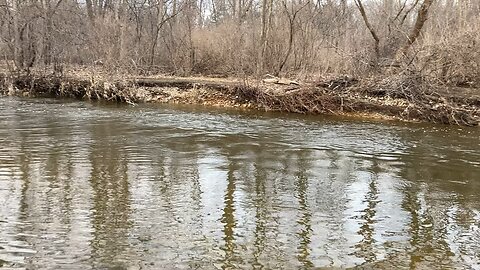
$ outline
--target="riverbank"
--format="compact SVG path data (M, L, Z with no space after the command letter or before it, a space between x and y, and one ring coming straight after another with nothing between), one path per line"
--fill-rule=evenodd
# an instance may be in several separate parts
M480 122L480 89L474 88L450 87L432 84L413 74L386 75L360 79L348 77L335 77L299 82L270 76L261 80L249 79L236 79L193 77L184 78L163 76L135 77L123 76L109 77L98 74L76 72L59 75L30 74L2 75L1 91L3 95L37 97L57 97L124 102L131 104L150 102L151 103L168 103L199 104L209 106L233 107L266 111L280 111L294 113L344 115L416 121L468 126L478 126Z

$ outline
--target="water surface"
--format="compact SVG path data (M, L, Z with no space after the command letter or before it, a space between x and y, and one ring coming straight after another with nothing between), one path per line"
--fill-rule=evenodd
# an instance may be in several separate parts
M59 100L2 98L0 102L0 267L36 269L311 269L321 267L370 267L382 269L480 269L480 129L275 114L234 112L191 107L110 105Z

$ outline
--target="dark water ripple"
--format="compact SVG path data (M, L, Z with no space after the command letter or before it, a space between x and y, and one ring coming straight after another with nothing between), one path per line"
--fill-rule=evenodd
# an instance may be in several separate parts
M20 99L2 98L0 102L0 268L38 269L312 269L320 267L392 269L480 269L480 131L476 129L410 124L355 121L346 119L259 113L244 113L179 106L128 106L42 99Z

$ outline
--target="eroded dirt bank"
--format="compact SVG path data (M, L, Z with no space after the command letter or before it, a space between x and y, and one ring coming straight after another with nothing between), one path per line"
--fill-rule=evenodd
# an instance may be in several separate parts
M307 114L338 114L371 117L390 118L411 121L421 121L446 124L478 126L480 122L480 89L474 88L447 87L438 85L433 85L411 75L378 76L366 79L358 79L343 77L305 82L298 82L280 78L270 77L260 80L219 79L198 77L181 78L175 77L145 77L109 79L67 75L60 76L48 75L33 75L2 75L1 80L1 91L3 95L38 97L62 97L123 102L131 104L146 102L198 104L211 106L236 107L269 111L281 111Z

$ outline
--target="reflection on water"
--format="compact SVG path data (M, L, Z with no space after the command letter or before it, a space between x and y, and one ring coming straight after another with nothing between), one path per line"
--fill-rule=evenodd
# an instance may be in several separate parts
M146 106L130 107L48 100L0 99L0 267L39 269L172 269L311 269L317 267L430 268L480 268L480 130L454 127L360 122L328 118L259 114L254 115L196 109Z

